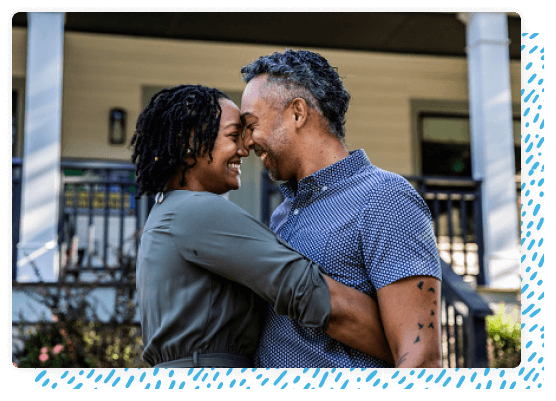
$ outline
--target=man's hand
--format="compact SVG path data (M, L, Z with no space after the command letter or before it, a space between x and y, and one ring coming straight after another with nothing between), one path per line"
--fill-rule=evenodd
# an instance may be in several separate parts
M350 347L374 357L393 364L395 363L385 335L376 301L369 296L355 289L342 284L325 275L330 290L332 311L331 316L326 333L336 340L341 342Z
M405 368L442 368L441 335L441 282L436 278L429 276L413 276L396 281L377 290L379 308L386 336L396 362L396 367Z

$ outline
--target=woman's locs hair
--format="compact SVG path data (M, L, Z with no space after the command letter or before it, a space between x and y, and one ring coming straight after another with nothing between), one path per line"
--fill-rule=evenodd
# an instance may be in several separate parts
M138 117L135 132L131 140L130 147L134 150L131 159L136 167L135 180L138 185L137 198L144 194L153 195L163 190L167 182L183 167L180 182L181 187L185 185L185 173L196 164L196 157L201 157L207 154L212 161L212 152L220 124L221 108L219 102L221 98L230 99L227 95L219 90L198 85L183 85L162 90L153 95L148 104ZM186 162L186 157L193 162Z

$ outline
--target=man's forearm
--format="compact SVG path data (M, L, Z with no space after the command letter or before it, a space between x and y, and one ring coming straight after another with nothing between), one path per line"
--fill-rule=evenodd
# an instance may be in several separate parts
M442 368L442 360L440 354L435 355L425 354L421 350L414 352L411 349L405 352L401 350L400 355L397 359L396 363L396 367L399 368L411 367L412 368Z
M440 298L441 292L440 279L428 276L410 276L380 288L377 292L380 312L383 317L382 321L389 344L395 359L396 368L415 368L424 367L437 368L442 367L441 336L441 323Z
M395 363L385 335L376 301L367 295L357 290L339 283L325 275L330 290L332 311L331 316L326 333L333 338L352 348L374 357L393 364Z
M397 368L442 368L442 356L440 344L428 342L426 337L421 332L421 334L408 330L406 335L399 348L393 345L392 350L396 362L395 364ZM420 340L416 341L418 337Z

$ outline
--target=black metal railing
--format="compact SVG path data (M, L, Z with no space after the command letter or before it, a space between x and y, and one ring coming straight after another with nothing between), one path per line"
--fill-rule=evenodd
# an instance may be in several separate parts
M62 160L62 187L60 203L60 211L59 240L62 257L61 268L67 270L89 268L100 269L113 268L120 265L122 256L133 257L136 253L140 232L152 203L152 199L135 199L136 187L134 179L134 165L127 163L93 162Z
M484 285L485 281L483 265L483 258L484 252L481 201L481 181L463 178L441 177L418 177L410 176L405 178L410 182L425 201L431 212L439 254L451 267L456 273L474 285Z
M58 231L58 242L61 258L60 269L61 273L85 269L113 269L122 266L122 257L134 257L138 244L140 231L153 204L152 197L135 198L134 166L129 163L71 160L61 160L61 183ZM19 239L22 159L12 158L12 279L17 277L17 246Z
M450 265L441 259L441 263L443 279L442 286L442 342L443 368L484 368L489 367L487 348L486 316L493 314L488 304L474 289L469 283L464 281L462 277L454 272Z

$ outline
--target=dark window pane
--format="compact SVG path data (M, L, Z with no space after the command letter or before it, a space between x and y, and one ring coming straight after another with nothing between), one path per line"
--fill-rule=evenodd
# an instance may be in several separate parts
M422 167L424 176L446 176L471 177L471 158L470 145L442 143L434 142L422 142Z

